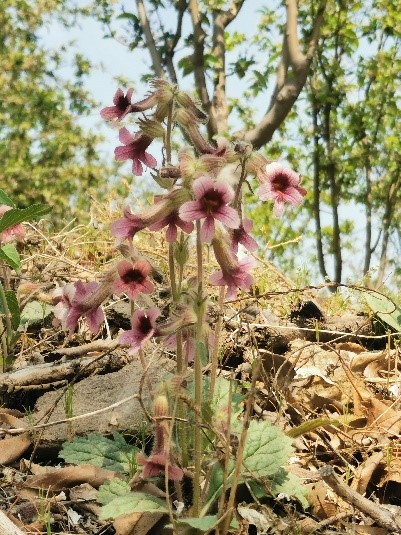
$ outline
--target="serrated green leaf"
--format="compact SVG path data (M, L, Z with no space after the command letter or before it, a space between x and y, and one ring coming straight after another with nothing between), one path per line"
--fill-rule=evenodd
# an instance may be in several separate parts
M131 488L129 484L124 480L117 478L113 478L115 479L108 480L99 487L98 495L97 499L102 505L106 505L116 498L116 497L131 494Z
M21 209L14 208L6 212L0 219L0 233L7 229L17 224L35 219L44 215L48 213L51 209L51 207L46 205L40 204L36 204L38 205L33 205L27 208Z
M311 431L320 427L325 426L331 426L338 427L342 425L340 421L335 419L325 418L318 418L304 422L298 426L293 428L285 434L291 438L295 438Z
M14 330L17 330L20 323L20 313L18 301L15 292L11 290L7 290L5 293L7 304L8 310L11 316L11 325ZM5 314L6 312L0 304L0 314Z
M391 327L397 331L401 331L401 308L395 304L392 300L385 296L380 294L374 294L370 292L365 292L364 297L368 306L371 308L372 312L376 315L383 321Z
M15 204L9 196L1 189L0 190L0 204L3 205L14 207L15 205Z
M113 519L124 514L137 513L154 512L167 513L168 509L165 502L153 496L151 496L141 492L132 492L128 495L118 496L102 508L101 517L102 520Z
M218 521L218 517L215 515L208 515L201 518L185 518L179 519L179 524L188 525L196 529L200 530L204 532L211 530L215 526Z
M8 266L17 271L19 271L21 264L19 255L14 245L10 244L7 244L0 248L0 260L3 260Z
M92 434L85 437L78 437L72 442L64 444L59 456L69 463L78 465L81 464L90 464L116 471L129 473L132 462L132 458L137 454L138 450L124 442L118 441L114 441L100 435Z
M278 428L267 422L252 421L249 427L244 452L243 463L241 469L241 481L245 478L247 481L253 478L267 478L272 479L274 475L278 473L287 462L288 458L292 451L291 440ZM219 497L223 489L223 470L220 463L214 463L209 481L209 485L202 513L206 513L215 500ZM235 465L234 460L230 459L226 475L227 487L231 486Z
M27 303L21 313L21 325L25 324L32 325L42 323L44 319L52 313L53 309L51 305L38 301L34 300Z
M245 448L243 464L251 475L257 477L273 476L281 467L287 463L288 458L293 450L290 439L277 427L267 422L252 421L249 426Z
M291 473L284 469L281 469L274 477L271 482L271 491L274 496L278 496L280 494L286 495L290 498L296 498L301 504L304 509L308 508L309 504L306 498L306 488L302 484L300 480L296 475Z

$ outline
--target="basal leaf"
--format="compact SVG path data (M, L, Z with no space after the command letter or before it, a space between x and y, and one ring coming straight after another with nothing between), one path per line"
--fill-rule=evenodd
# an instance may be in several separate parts
M8 266L17 271L19 271L21 264L19 255L14 245L10 244L5 244L0 250L0 260L3 260Z
M48 304L38 301L34 300L28 302L23 309L21 313L21 324L35 325L36 324L42 323L44 319L52 313L53 307Z
M20 313L19 306L15 292L11 290L7 290L5 293L7 304L8 310L11 316L11 324L12 328L16 331L20 323ZM4 314L6 313L0 302L0 314Z
M115 479L108 480L99 487L98 495L97 499L102 505L106 505L116 498L116 497L131 494L131 488L129 484L124 480L117 478L113 478Z
M391 327L397 331L401 331L401 308L398 306L391 300L387 297L381 294L374 294L371 292L365 292L364 295L366 302L371 309L374 314Z
M124 446L121 441L116 442L100 435L92 434L85 437L78 437L72 442L64 444L59 456L69 463L78 465L81 464L90 464L116 471L129 473L132 462L132 457L136 455L137 449L124 442Z
M124 495L116 497L102 508L101 519L105 520L110 519L114 519L123 514L137 513L154 512L167 513L168 509L165 502L153 496L140 492L132 492L128 495Z
M274 496L284 495L290 498L296 498L301 504L304 509L308 508L309 504L306 498L306 488L302 484L300 480L296 475L291 473L284 469L280 469L282 470L275 476L271 482L271 491Z
M215 526L218 521L218 517L215 515L208 515L201 518L181 518L178 523L188 525L203 532L206 532L210 530Z
M14 207L15 205L15 204L9 196L1 189L0 190L0 205L4 205Z
M20 223L32 220L40 217L48 213L51 209L51 207L46 205L40 204L36 204L38 205L33 205L27 208L21 209L14 208L6 212L0 219L0 232L2 232L8 228Z

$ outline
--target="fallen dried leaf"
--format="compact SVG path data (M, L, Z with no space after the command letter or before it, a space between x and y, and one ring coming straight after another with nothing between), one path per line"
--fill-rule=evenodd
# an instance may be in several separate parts
M24 486L31 488L36 488L49 489L54 491L72 487L84 483L88 483L97 489L105 481L118 477L118 473L113 471L89 465L80 465L78 466L71 466L55 470L51 473L42 475L34 476L27 479Z
M6 438L0 441L0 464L6 465L10 464L19 459L24 452L28 449L32 442L29 433L25 433L20 435Z
M164 515L163 513L151 512L145 513L133 513L125 515L122 515L115 520L113 524L116 531L116 535L146 535Z

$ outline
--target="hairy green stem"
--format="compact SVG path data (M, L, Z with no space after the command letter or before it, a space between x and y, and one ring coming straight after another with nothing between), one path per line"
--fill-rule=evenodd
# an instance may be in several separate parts
M194 463L195 467L193 487L194 488L193 503L193 516L198 518L200 507L200 491L201 487L200 483L201 475L202 447L202 437L201 433L202 417L201 413L202 403L202 366L201 357L199 349L202 341L202 336L204 320L203 291L203 265L202 244L200 236L200 222L196 221L196 228L197 273L198 281L197 308L196 343L196 352L194 364L195 382L195 409L194 450Z
M224 299L226 290L225 286L221 286L219 291L218 312L218 317L215 328L215 334L213 350L211 366L210 383L209 397L209 401L212 402L214 394L219 355L220 345L220 339L223 321L224 305Z
M10 342L12 338L13 332L10 315L10 311L8 305L6 296L2 282L0 280L0 303L2 308L4 312L5 329L5 333L1 333L2 345L4 355L3 356L3 371L5 370L6 364L9 354L10 346Z

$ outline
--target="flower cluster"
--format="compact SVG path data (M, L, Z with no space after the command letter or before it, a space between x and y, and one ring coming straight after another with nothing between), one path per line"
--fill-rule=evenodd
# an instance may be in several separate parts
M203 137L201 130L206 117L196 101L165 80L155 80L146 98L133 102L133 88L125 93L119 88L113 98L113 105L101 110L101 117L116 124L136 117L136 131L132 132L125 126L121 126L118 135L121 144L114 151L116 161L132 160L132 172L142 176L145 166L153 170L151 176L163 191L154 197L153 203L137 214L129 203L125 204L120 218L111 223L111 231L124 258L114 264L99 282L79 281L65 285L54 292L55 315L62 327L72 333L77 328L80 318L85 318L91 332L97 333L105 318L101 304L113 295L124 295L132 302L131 329L119 334L119 344L128 347L131 354L139 353L140 361L144 362L143 347L153 339L163 342L165 349L176 351L179 374L192 362L199 363L202 355L217 355L218 335L210 325L209 303L204 277L205 269L203 252L208 245L218 267L208 278L208 284L222 287L221 298L236 299L238 290L249 292L254 281L251 272L256 264L255 258L245 253L254 253L259 245L252 235L252 221L244 215L243 190L249 176L261 183L257 194L262 201L270 200L274 202L273 214L280 217L286 204L299 206L306 192L297 173L277 162L272 162L245 143L221 138L211 143ZM152 232L165 230L168 252L172 299L169 308L169 317L165 318L151 297L156 287L152 278L155 270L148 260L140 256L135 247L136 235L145 230ZM159 395L154 404L155 436L153 450L149 458L140 453L137 460L143 468L143 477L159 476L167 471L168 478L179 481L184 473L173 461L169 447L169 428L167 424L168 400ZM176 162L172 161L172 146L171 133L174 125L178 125L193 146L180 149ZM156 138L164 139L165 163L159 169L151 147ZM188 268L192 249L195 257ZM196 245L189 237L194 234ZM151 304L144 309L143 301ZM14 228L14 235L18 236L18 229Z

